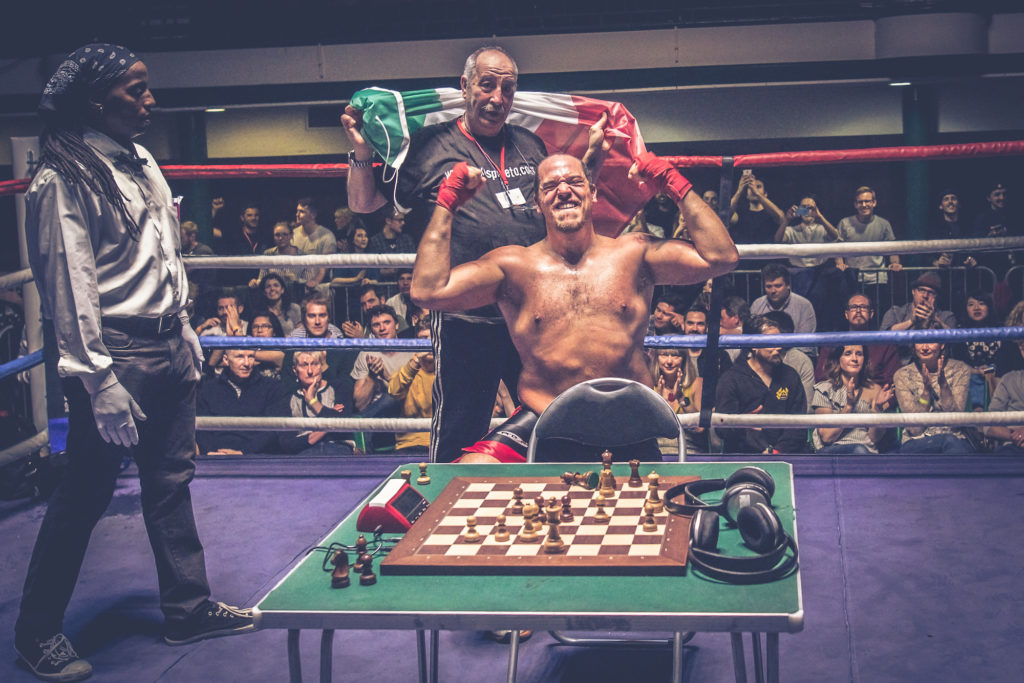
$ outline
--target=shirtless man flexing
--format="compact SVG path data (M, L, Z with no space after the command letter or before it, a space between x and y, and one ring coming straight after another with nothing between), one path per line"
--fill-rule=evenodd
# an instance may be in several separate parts
M568 155L552 155L543 160L538 168L536 201L546 223L546 238L530 247L505 246L451 269L449 253L453 213L484 183L480 170L460 162L440 186L435 211L418 248L411 291L412 300L429 310L458 311L496 303L503 314L523 364L518 393L523 406L510 420L469 449L462 461L522 461L533 421L560 392L586 379L615 376L652 384L643 344L655 284L685 285L704 281L734 269L739 257L726 229L713 210L691 189L691 184L665 161L645 152L628 171L630 177L672 197L685 218L693 241L660 240L641 233L629 233L613 239L595 233L591 217L597 191L581 161Z

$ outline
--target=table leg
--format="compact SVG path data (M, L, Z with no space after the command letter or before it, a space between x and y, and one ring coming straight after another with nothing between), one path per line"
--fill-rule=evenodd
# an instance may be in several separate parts
M766 633L767 679L768 683L779 683L779 633L775 632Z
M332 679L333 647L334 629L324 629L321 635L320 658L320 679L321 683L331 683Z
M425 631L417 628L416 633L417 656L418 662L418 677L419 683L428 683L427 679L428 675Z
M734 633L730 633L734 668L734 675L736 683L747 683L742 637L742 633Z
M672 683L682 683L683 675L683 633L676 631L673 636L673 644L672 655L673 659L672 668Z
M430 631L430 665L429 669L430 677L430 683L438 683L438 662L439 640L439 631L435 629Z
M299 648L300 635L301 631L297 629L288 630L287 647L289 667L289 673L290 683L302 683L301 664L301 660Z
M508 670L507 677L507 683L515 683L516 677L517 663L520 638L520 631L516 628L511 630Z
M762 656L760 632L751 632L751 642L755 679L756 683L764 683L764 673Z

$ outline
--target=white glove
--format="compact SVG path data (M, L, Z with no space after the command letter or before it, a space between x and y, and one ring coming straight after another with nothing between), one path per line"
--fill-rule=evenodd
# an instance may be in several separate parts
M94 417L100 436L107 442L126 447L138 444L139 440L135 420L146 421L146 416L140 407L125 388L116 381L91 396L91 400Z
M202 366L205 359L199 339L196 333L190 323L183 321L182 328L182 338L190 347L192 352L195 370L192 379L199 381L202 375Z

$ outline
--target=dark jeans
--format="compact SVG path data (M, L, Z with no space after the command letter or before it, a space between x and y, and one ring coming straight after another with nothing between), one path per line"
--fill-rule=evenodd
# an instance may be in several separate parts
M952 434L939 434L934 436L912 439L905 442L899 447L899 454L933 454L956 455L970 455L974 453L969 442Z
M517 398L518 377L522 366L505 325L469 322L436 312L432 317L432 336L436 367L433 389L433 410L431 436L431 461L450 462L461 456L463 448L471 445L488 432L499 381L503 379L513 399Z
M68 468L49 502L29 564L16 631L20 636L47 637L61 631L64 613L73 591L93 528L110 503L123 457L130 454L138 466L143 517L156 562L161 606L167 620L184 619L209 597L203 548L196 530L189 488L194 472L196 382L190 377L194 367L191 352L178 331L158 338L143 338L104 328L103 340L113 358L115 375L147 415L146 421L137 421L140 443L129 449L104 442L96 429L89 396L79 378L63 379L63 388L69 404Z

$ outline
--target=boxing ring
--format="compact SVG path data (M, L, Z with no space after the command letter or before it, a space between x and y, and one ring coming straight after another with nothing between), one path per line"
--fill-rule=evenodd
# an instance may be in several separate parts
M678 168L710 168L720 170L719 195L726 207L719 211L728 222L726 198L732 194L735 170L872 162L926 161L1024 155L1024 141L1014 141L756 154L728 156L678 156L665 158ZM713 411L717 369L707 375L702 413L680 414L679 419L683 427L746 428L758 426L805 428L840 426L852 427L925 425L975 426L1024 424L1024 412L903 414L899 413L824 415L731 415ZM797 256L822 257L1011 250L1024 249L1024 236L999 238L842 243L737 245L741 259L764 260ZM791 346L878 343L905 344L921 341L954 342L989 339L1024 339L1024 326L961 329L875 332L832 332L771 335L771 346ZM429 431L430 419L384 418L237 418L197 416L198 430L253 430L276 431L315 430L363 432ZM285 256L185 257L188 270L319 267L350 270L386 267L412 267L414 255L340 254L323 256ZM345 178L348 164L167 165L161 168L169 181L206 179ZM427 340L267 338L201 336L203 348L269 348L282 349L325 348L358 351L409 351L430 348ZM752 348L765 345L764 335L718 335L718 298L713 286L707 336L667 335L645 338L647 348ZM48 441L45 427L31 438L0 451L0 466L44 449ZM27 355L0 366L0 379L27 370L43 362L43 349L35 348ZM0 288L13 289L32 283L28 269L0 276ZM0 182L0 196L25 192L29 184L28 178ZM37 322L37 317L26 315L26 320ZM504 421L496 418L492 426Z

